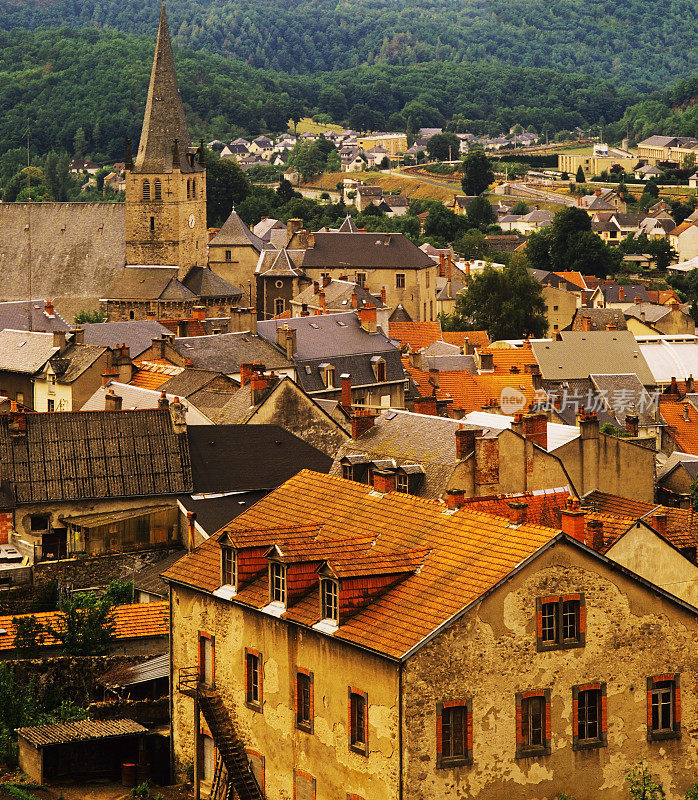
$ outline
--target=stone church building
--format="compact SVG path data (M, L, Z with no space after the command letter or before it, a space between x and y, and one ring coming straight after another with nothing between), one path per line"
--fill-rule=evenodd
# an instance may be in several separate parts
M166 16L163 3L139 147L134 161L127 144L125 203L26 203L0 204L0 269L4 278L0 301L47 296L70 318L77 310L103 308L112 319L141 319L190 315L194 306L204 306L207 316L226 316L239 306L244 292L207 269L206 171L205 150L192 146L178 85Z

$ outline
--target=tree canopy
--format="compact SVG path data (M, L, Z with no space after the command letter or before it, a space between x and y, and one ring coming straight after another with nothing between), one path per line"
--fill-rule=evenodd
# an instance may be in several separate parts
M520 338L530 335L538 338L546 334L547 326L541 283L530 274L521 260L514 259L502 269L496 269L488 263L483 270L472 277L466 291L457 297L456 312L464 323L463 329L487 330L490 340Z
M490 161L482 151L474 151L468 153L463 161L462 169L463 175L461 183L463 191L467 195L478 195L485 191L494 180L494 174Z

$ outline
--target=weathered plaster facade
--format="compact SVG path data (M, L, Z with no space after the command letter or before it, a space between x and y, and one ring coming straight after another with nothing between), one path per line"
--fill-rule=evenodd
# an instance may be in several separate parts
M696 616L663 599L590 556L559 541L418 651L406 664L403 681L404 797L422 800L449 798L527 800L548 800L563 791L581 800L620 800L628 797L623 777L641 758L662 782L670 800L677 800L694 780L698 764L696 744L697 699L693 690L698 676L698 665L692 655L698 624ZM586 645L571 650L536 651L536 598L583 592L586 598ZM436 768L436 704L453 699L472 699L473 766ZM551 689L551 755L516 759L516 693L536 689ZM607 746L575 751L572 746L572 687L591 682L607 683ZM648 743L646 678L680 672L682 713L680 738Z
M227 707L234 712L239 734L249 749L265 757L265 796L271 800L293 800L293 769L305 771L316 779L316 800L334 800L354 794L362 798L397 800L399 760L398 667L393 662L268 615L178 586L172 586L172 625L176 634L172 639L172 662L175 668L197 666L200 632L214 637L214 681ZM175 763L178 771L196 758L197 730L204 731L203 718L196 720L193 699L177 692L175 671L172 722ZM348 689L351 685L368 693L368 757L351 751L348 745ZM297 728L295 722L295 673L297 666L313 672L314 701L313 734ZM244 648L251 648L262 653L262 711L255 711L245 705Z

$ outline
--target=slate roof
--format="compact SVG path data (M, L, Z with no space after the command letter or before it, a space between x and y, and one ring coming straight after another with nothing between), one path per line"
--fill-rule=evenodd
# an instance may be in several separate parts
M184 554L185 550L177 550L151 564L149 564L138 571L133 578L135 589L158 595L165 598L169 595L169 587L160 577L161 573L178 561Z
M606 406L615 416L619 424L624 425L626 415L632 411L638 415L640 425L649 426L657 424L654 412L655 406L650 395L640 382L636 374L591 374L590 378L603 399Z
M180 300L195 299L196 295L181 284L177 278L178 271L177 267L126 266L103 295L104 299L119 300L148 300L161 299Z
M50 364L56 375L58 383L68 384L73 382L92 366L107 352L107 348L93 345L82 345L71 344L59 355L54 355L50 360Z
M280 250L265 250L260 259L256 268L255 272L260 275L267 277L299 277L303 276L303 271L297 268L291 259L287 250L284 248Z
M106 386L100 386L95 392L85 403L80 410L85 411L101 411L105 409L105 396L110 389L122 399L122 410L132 410L157 409L161 394L161 388L151 389L131 384L125 384L110 380ZM184 410L186 422L191 425L199 425L210 424L212 421L195 407L185 400L181 400ZM175 398L181 396L177 393L169 392L165 395L170 403L174 402Z
M222 377L220 373L187 367L177 375L169 379L160 387L161 391L175 395L181 398L186 398L205 387L218 378ZM237 388L234 383L230 380L230 390L233 391Z
M589 317L591 329L593 331L605 331L608 324L615 325L618 330L627 330L627 323L623 310L615 308L578 308L568 330L577 331L581 331L583 324L583 317Z
M616 284L606 285L601 284L600 289L605 299L606 303L634 303L636 297L639 297L643 303L649 303L650 299L646 287L642 284L635 284L620 286ZM624 293L624 299L620 299L621 289Z
M267 489L256 490L240 492L217 493L212 496L206 495L183 495L179 498L179 502L188 511L193 511L196 515L196 522L210 537L269 493Z
M655 380L649 367L633 334L627 331L562 331L562 341L532 341L533 353L540 367L542 377L547 380L559 381L576 378L584 378L591 374L603 374L611 364L615 373L636 373L642 385L649 386L654 384Z
M393 410L384 412L375 419L373 426L356 439L350 439L338 449L329 474L342 476L341 459L350 454L366 454L369 460L382 459L393 459L397 467L406 464L418 464L424 467L424 479L414 494L420 497L435 499L440 498L445 490L459 461L456 457L456 431L462 423L454 419ZM477 426L462 424L464 428L478 430Z
M212 493L232 491L244 491L276 488L304 468L312 469L318 472L328 472L332 462L328 456L278 425L218 425L214 426L189 426L187 432L192 468L194 493Z
M264 248L265 243L248 228L233 207L229 216L219 231L209 242L209 246L250 246L260 253Z
M12 414L0 414L0 460L3 465L3 480L10 484L16 503L169 495L191 490L191 470L186 439L174 433L169 412L164 410L126 411L103 412L30 413L22 415L26 428L23 434L12 433L11 423L17 416Z
M658 322L673 313L674 306L670 305L661 305L649 303L636 303L624 310L625 318L632 317L643 322L650 324ZM681 305L677 304L675 308L682 311Z
M356 292L358 306L371 304L380 309L386 307L379 297L373 296L358 284L348 281L333 279L325 286L320 285L320 291L324 291L326 306L332 309L340 309L344 311L352 311L352 295ZM306 304L310 307L320 308L319 294L315 293L314 285L310 285L297 294L291 302L294 306Z
M206 267L192 267L182 282L184 286L198 297L203 298L211 298L222 297L239 299L244 294L243 290L227 281Z
M229 525L230 533L240 545L247 541L284 542L294 536L288 526L304 527L296 539L313 544L314 554L321 552L320 541L335 549L343 541L355 547L350 557L337 556L337 562L361 559L367 536L375 540L370 557L396 558L403 563L409 554L421 550L421 557L413 561L413 571L401 574L401 579L386 592L374 596L332 634L335 639L357 644L394 659L404 658L432 632L476 600L557 536L552 529L525 524L513 530L501 517L461 509L452 514L443 514L443 504L399 493L377 495L370 486L304 470L259 502ZM216 539L209 539L165 574L165 578L210 594L220 586L220 549ZM315 585L302 598L291 604L281 618L305 627L320 622L319 586ZM260 609L268 603L268 578L266 569L261 576L239 591L232 602ZM272 527L286 526L277 536Z
M47 362L58 350L53 344L53 334L7 330L0 331L0 371L13 372L32 375L44 367Z
M246 332L179 338L175 339L174 348L182 357L190 359L193 367L214 372L219 372L227 375L239 373L241 363L262 362L268 370L289 369L293 366L280 351L261 336Z
M45 300L33 300L31 301L18 301L0 302L0 330L10 329L15 330L30 330L29 322L31 318L31 330L37 332L70 331L70 326L54 309L52 314L48 313Z
M110 322L87 324L80 326L85 330L84 337L85 344L100 345L115 348L125 343L129 350L131 358L136 358L152 345L152 339L157 339L170 333L169 329L155 320L130 320L132 321Z
M120 719L108 720L83 720L67 723L55 723L37 726L18 728L16 733L37 748L53 745L61 745L122 737L139 736L147 733L149 729L130 719Z
M357 233L319 232L314 234L314 245L306 249L302 264L303 268L336 268L345 270L367 268L421 269L434 266L434 261L409 240L403 233Z

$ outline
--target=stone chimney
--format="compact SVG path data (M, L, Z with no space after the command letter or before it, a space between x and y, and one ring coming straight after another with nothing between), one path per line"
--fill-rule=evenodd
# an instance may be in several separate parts
M583 412L579 420L580 436L582 440L599 438L599 424L598 419L595 413L587 414Z
M508 504L509 511L508 515L509 519L509 524L518 526L527 523L527 514L528 504L524 502L514 501L510 501Z
M54 317L55 315L55 310L53 305L51 301L47 300L45 304L45 308L44 310L45 314L49 317Z
M530 441L541 447L542 449L547 450L547 416L543 413L532 413L523 415L523 435Z
M53 347L58 348L59 354L63 352L66 348L66 332L57 330L53 332Z
M326 274L322 276L322 287L325 288L330 285L331 281L331 276L330 278L329 274Z
M589 547L599 552L604 546L603 529L603 524L602 520L590 519L586 522L585 540L585 544Z
M662 536L666 537L668 528L668 517L666 512L660 511L653 514L649 521L651 526Z
M687 393L693 393L694 391L694 379L692 374L691 373L685 381Z
M349 373L344 373L340 375L341 387L341 397L340 404L345 411L349 413L351 412L352 403L351 388L351 377Z
M437 416L437 400L436 396L432 394L425 397L419 397L414 399L414 412L420 414L432 416Z
M591 331L591 319L589 315L586 314L582 316L582 322L581 327L582 331Z
M323 314L325 314L327 310L326 305L326 295L324 290L321 290L318 295L320 307Z
M676 377L672 376L670 384L668 393L674 395L678 395L679 391L677 382Z
M297 351L297 330L287 325L277 328L277 341L279 346L285 349L286 358L290 361L295 355Z
M565 509L561 510L561 528L564 533L582 543L585 543L585 514L580 508L580 504L578 498L568 497Z
M464 342L463 346L462 351L464 355L474 355L475 351L475 347L472 343L467 335L465 335Z
M318 294L320 290L320 285L319 281L313 281L313 292L314 294Z
M638 305L642 303L642 299L641 297L636 295L634 298L634 304L638 304Z
M381 301L385 306L387 303L387 291L385 286L382 286L380 292L380 297Z
M76 345L84 345L84 334L85 332L83 328L76 328L69 331L72 335L72 343Z
M514 415L513 421L510 426L510 429L514 432L519 434L523 436L524 434L523 416L524 416L522 412L516 412Z
M121 396L115 394L113 389L108 389L105 395L105 410L114 411L122 409L122 404L123 400Z
M622 302L626 300L625 288L622 286L619 287L618 296L618 300Z
M358 306L358 296L356 291L354 290L352 293L351 300L352 308L357 310Z
M439 277L446 277L445 254L443 253L439 253L439 271L438 273Z
M684 421L688 422L690 421L690 417L689 413L690 409L690 403L686 402L685 401L682 405L683 412L682 417Z
M252 404L256 406L264 400L268 393L269 385L269 378L263 374L257 372L253 372L250 379L250 384Z
M607 323L605 327L606 331L613 331L617 330L617 326L615 324L611 323Z
M369 409L355 409L351 419L351 433L352 439L357 439L366 431L373 427L375 418L376 415Z
M367 304L356 311L362 329L367 332L372 333L376 333L377 329L377 309L371 304Z
M373 485L376 492L385 493L395 490L396 484L396 475L394 472L385 470L375 470L373 474Z
M175 434L182 434L186 433L186 422L185 411L179 397L175 397L173 401L170 405L170 414Z
M465 492L460 489L448 489L445 494L446 504L449 509L456 510L460 508L465 503Z
M169 401L164 391L162 391L158 400L158 406L157 404L158 409L169 409Z
M456 459L461 461L474 451L475 445L476 430L472 429L466 429L460 424L458 428L455 432L456 448Z
M166 336L161 336L163 337L151 339L152 343L153 358L166 359L166 348L167 340Z
M628 434L632 437L637 437L639 434L639 416L636 414L626 414L625 421L625 429Z
M287 245L295 234L302 230L303 226L303 219L293 218L288 220L287 225Z

